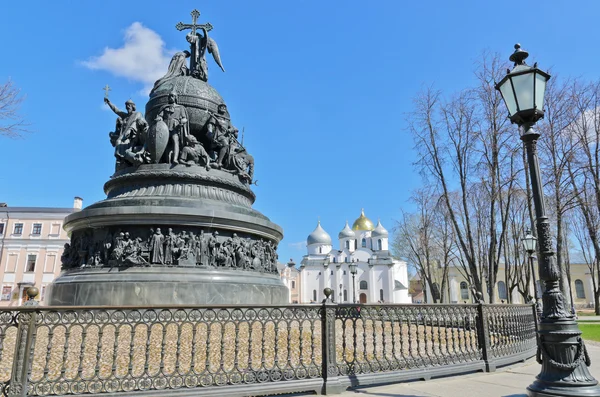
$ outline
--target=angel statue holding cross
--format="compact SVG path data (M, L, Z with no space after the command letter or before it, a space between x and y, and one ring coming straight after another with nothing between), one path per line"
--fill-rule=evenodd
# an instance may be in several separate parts
M205 82L208 80L208 69L205 57L206 52L210 53L219 67L224 71L217 44L213 39L208 36L208 32L213 28L210 23L202 24L196 24L200 13L197 9L191 12L192 20L192 24L186 24L179 22L175 27L180 31L190 29L191 31L186 35L186 39L190 44L190 51L181 51L174 54L170 62L167 73L162 77L156 81L152 90L153 92L166 81L179 76L191 76L199 79ZM190 67L187 66L187 58L190 58Z
M217 44L213 39L208 36L208 32L212 30L212 26L210 23L202 24L196 24L197 20L201 13L197 10L193 10L191 14L192 18L192 24L184 24L180 22L175 26L179 31L189 29L192 31L186 35L186 39L190 44L191 49L190 66L190 75L206 82L208 79L208 69L205 57L207 51L212 55L214 60L220 68L224 71Z

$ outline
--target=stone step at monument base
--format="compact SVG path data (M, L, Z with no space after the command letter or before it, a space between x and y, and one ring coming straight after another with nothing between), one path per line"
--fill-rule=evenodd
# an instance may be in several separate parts
M241 270L226 270L169 266L155 266L157 267L105 268L93 268L75 269L64 273L48 287L48 306L142 306L157 305L161 306L176 305L235 305L242 304L265 305L275 305L288 304L289 296L288 289L277 275L270 275Z

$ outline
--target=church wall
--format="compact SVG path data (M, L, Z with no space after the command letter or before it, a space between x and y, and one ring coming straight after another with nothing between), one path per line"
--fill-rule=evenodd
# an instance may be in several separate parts
M307 246L307 250L309 255L311 255L328 254L332 249L332 245L312 244Z

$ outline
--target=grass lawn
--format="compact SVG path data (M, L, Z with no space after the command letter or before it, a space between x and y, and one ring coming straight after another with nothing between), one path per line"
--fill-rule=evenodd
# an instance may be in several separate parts
M582 338L586 340L599 341L600 341L600 324L588 323L584 324L582 323L578 323L579 327L582 332Z

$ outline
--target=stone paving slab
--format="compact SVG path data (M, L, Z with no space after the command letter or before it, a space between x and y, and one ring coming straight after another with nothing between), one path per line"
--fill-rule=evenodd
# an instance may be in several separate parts
M339 396L346 397L401 397L478 397L482 396L491 397L526 397L526 387L530 385L540 370L540 366L533 358L525 362L501 368L492 373L478 373L453 377L437 378L433 380L403 383L380 386L358 388L346 391ZM600 381L600 346L596 344L586 343L592 362L590 369L591 374Z

